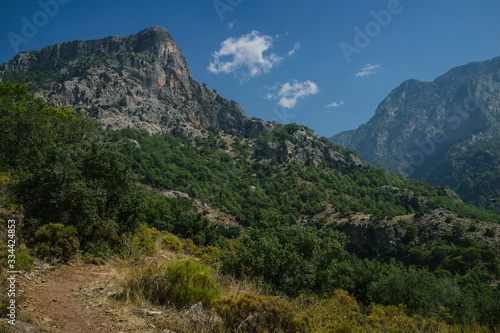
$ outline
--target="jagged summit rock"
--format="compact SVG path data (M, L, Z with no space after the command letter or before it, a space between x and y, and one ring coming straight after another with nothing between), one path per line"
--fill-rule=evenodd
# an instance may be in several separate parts
M227 100L219 95L212 89L197 82L192 76L188 65L179 48L168 31L164 27L155 26L126 37L112 36L101 39L72 41L45 47L41 50L21 52L0 69L0 78L5 81L14 79L31 85L36 93L48 103L57 107L63 106L83 112L87 112L98 119L104 125L115 129L128 127L146 130L150 132L176 132L199 135L203 129L215 128L232 131L245 136L256 136L270 128L266 123L248 118L236 102Z

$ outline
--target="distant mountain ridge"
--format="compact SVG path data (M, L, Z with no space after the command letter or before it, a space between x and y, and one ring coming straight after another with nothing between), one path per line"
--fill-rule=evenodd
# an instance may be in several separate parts
M224 99L212 89L197 82L192 76L188 65L175 41L165 28L156 26L126 37L113 36L94 40L77 40L45 47L41 50L21 52L0 69L0 78L4 81L9 81L30 84L47 103L57 107L63 106L80 111L87 111L105 125L112 128L121 128L128 127L146 130L150 132L168 132L177 131L182 133L199 135L201 130L211 128L234 131L243 135L254 136L266 131L266 125L262 122L251 120L247 117L236 102Z
M491 158L488 165L479 165L479 161L463 161L476 146L491 147L491 156L499 156L496 143L500 138L500 56L491 60L471 63L452 69L432 82L424 82L417 80L407 80L395 89L381 102L372 118L365 124L354 130L343 132L332 137L331 141L357 151L367 162L394 172L403 173L410 177L432 182L436 184L449 186L463 196L467 196L469 201L483 208L496 209L487 198L500 195L500 160ZM464 182L469 183L480 177L486 171L490 176L487 183L465 186ZM468 166L457 169L455 167L464 163ZM450 175L456 170L461 174Z

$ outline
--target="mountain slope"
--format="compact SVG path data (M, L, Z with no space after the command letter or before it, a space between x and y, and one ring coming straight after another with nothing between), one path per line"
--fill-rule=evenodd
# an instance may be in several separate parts
M199 83L192 78L188 65L171 35L162 27L152 27L127 37L111 36L103 39L91 40L77 40L46 47L39 51L21 52L0 69L0 80L26 84L49 104L55 107L65 107L79 111L85 111L97 118L102 124L114 129L129 127L146 130L150 132L166 132L177 131L181 133L200 135L202 130L208 128L231 129L240 134L254 136L267 130L262 122L248 119L236 102L224 99L213 90Z
M500 210L484 199L498 195L500 185L498 181L499 165L498 159L489 159L488 165L466 162L470 155L480 147L490 150L491 156L498 156L498 145L494 143L500 138L500 56L489 61L472 63L452 69L432 82L424 82L416 80L408 80L392 91L379 105L375 114L369 122L354 130L343 132L332 137L331 141L357 151L367 162L394 172L403 173L407 176L448 186L467 198L468 202L476 204L483 208ZM482 179L483 168L494 174L494 180L482 181L477 187L482 189L471 194L466 184L474 173L476 179ZM453 173L459 171L453 178L443 179L442 172ZM464 163L469 164L467 171L457 166ZM476 200L480 195L484 198Z

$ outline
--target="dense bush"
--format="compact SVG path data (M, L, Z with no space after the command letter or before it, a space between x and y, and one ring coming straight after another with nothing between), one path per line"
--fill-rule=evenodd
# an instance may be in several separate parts
M351 256L343 249L347 239L345 235L331 229L318 230L317 228L309 227L304 228L296 225L288 225L277 215L271 215L261 222L262 228L249 230L248 237L243 238L236 248L236 252L226 253L223 258L223 271L238 276L245 274L261 278L273 288L290 295L294 295L305 290L321 293L332 292L338 288L348 289L352 288L354 283L351 278Z
M316 296L309 296L303 295L298 299L300 304L305 308L305 314L317 328L325 330L330 330L344 326L345 327L352 327L357 326L357 322L361 307L352 296L351 296L345 291L341 290L337 290L329 297L319 298Z
M131 244L130 244L132 252L135 253L144 254L148 256L152 256L156 253L158 249L156 244L161 235L159 231L154 228L149 228L144 223L140 228L132 237Z
M250 293L246 293L239 296L224 297L215 301L212 308L219 314L223 322L223 328L225 332L231 332L235 331L250 332L305 332L308 325L308 321L301 317L297 306L279 297L274 296L260 296Z
M20 271L24 271L29 272L33 271L35 258L33 258L30 254L30 250L24 247L21 247L16 250L15 256L16 254L16 263L15 270Z
M143 261L135 262L120 280L121 292L118 296L119 299L136 302L143 305L145 301L156 305L173 306L179 309L201 302L205 306L209 306L213 300L219 297L220 293L220 289L215 279L213 270L205 264L188 259L169 263L154 261Z
M73 226L65 226L59 223L50 223L43 226L35 233L35 254L41 258L54 259L66 262L76 255L78 254L79 244L76 228Z
M177 253L182 253L183 251L183 246L181 241L178 237L170 233L162 237L162 246Z
M210 305L213 300L219 296L220 292L219 288L214 279L214 274L213 270L204 264L190 260L185 260L170 264L166 268L165 283L164 287L170 301L178 307L182 307L202 302L205 306Z
M75 227L82 242L90 240L97 228L116 215L123 198L127 196L132 187L132 179L127 165L118 153L101 145L98 136L98 128L93 121L80 117L73 111L63 108L54 108L47 105L42 100L27 93L27 87L8 84L0 84L0 131L2 135L0 142L0 170L9 172L17 176L17 180L10 188L24 206L26 217L38 219L41 225L51 222L61 223Z
M386 267L387 269L378 280L373 282L369 287L368 296L373 302L385 305L390 305L405 304L412 312L419 312L423 315L436 314L440 307L448 307L456 305L460 297L460 289L456 282L452 279L444 278L439 278L425 270L419 270L410 268L406 268L401 265L392 264Z

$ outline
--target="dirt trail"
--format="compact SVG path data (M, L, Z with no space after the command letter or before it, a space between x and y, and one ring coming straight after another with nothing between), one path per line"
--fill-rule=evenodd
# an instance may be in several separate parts
M115 328L111 318L87 307L78 296L83 287L93 282L104 282L110 277L110 273L102 267L84 264L75 264L71 266L59 266L54 269L45 271L37 275L18 276L18 286L21 294L19 307L23 316L30 319L38 327L49 332L87 332L97 333L102 332L111 333L120 331Z

